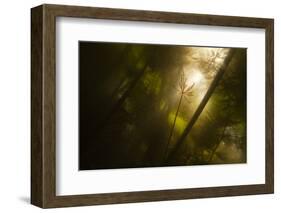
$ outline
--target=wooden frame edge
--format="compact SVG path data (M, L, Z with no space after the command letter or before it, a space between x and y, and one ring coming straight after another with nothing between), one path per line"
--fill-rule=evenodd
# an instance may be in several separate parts
M266 65L265 69L266 73L266 121L265 119L266 127L266 134L265 138L266 144L266 184L270 193L274 193L274 20L270 19L267 24L265 28L266 50L265 49L266 55Z
M31 203L42 208L48 208L74 206L109 204L171 200L228 196L263 194L274 193L274 82L274 20L272 19L226 16L162 12L119 9L101 8L83 7L60 5L52 5L46 4L31 9L31 115ZM55 131L55 60L55 23L58 16L74 17L81 18L93 18L119 20L156 22L186 24L191 24L221 26L264 28L266 32L266 147L266 183L258 185L229 186L187 189L113 193L84 195L56 196Z
M43 9L42 5L32 9L31 12L31 203L37 206L43 207L43 198L44 200L42 182L43 178L42 171L43 171L42 164L42 157L43 153L42 144L42 84L42 55L43 47L42 43L43 35Z

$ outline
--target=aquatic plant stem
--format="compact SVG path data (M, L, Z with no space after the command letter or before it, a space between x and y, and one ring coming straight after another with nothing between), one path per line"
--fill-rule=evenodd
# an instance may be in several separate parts
M182 92L180 98L177 109L173 123L168 139L167 145L165 149L164 155L164 159L166 158L170 144L171 139L173 135L174 130L177 118L181 104L184 94L184 92Z

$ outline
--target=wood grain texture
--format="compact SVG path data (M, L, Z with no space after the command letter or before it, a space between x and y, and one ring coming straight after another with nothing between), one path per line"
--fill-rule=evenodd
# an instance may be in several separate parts
M73 206L139 202L184 199L258 194L273 193L274 189L274 101L274 89L273 85L274 79L274 35L273 37L274 26L273 19L268 19L241 17L209 15L190 14L147 11L116 9L84 7L57 5L42 5L31 9L31 85L31 115L31 199L31 203L42 208ZM261 28L266 30L266 136L265 140L266 144L266 184L254 185L218 187L187 189L178 189L151 191L115 193L80 195L56 196L56 94L56 72L55 68L56 60L56 40L56 17L60 16L80 18L89 18L132 21L139 21L165 23L190 24L216 26L244 27L253 28Z
M265 149L266 157L266 184L270 192L274 193L274 21L272 20L266 27L266 119L266 136L265 140L266 144L266 151Z
M42 19L42 6L33 9L31 16L31 203L36 204L34 205L42 206L43 202L43 191L42 182L43 178L42 157L43 152L42 141L42 77L42 60L43 56L42 52L43 48L42 41L43 36L42 27L43 26Z

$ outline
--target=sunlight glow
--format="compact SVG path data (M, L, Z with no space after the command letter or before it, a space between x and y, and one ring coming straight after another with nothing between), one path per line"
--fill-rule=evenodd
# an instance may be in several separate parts
M200 82L204 78L200 71L195 71L191 73L190 78L189 76L190 81L196 84Z

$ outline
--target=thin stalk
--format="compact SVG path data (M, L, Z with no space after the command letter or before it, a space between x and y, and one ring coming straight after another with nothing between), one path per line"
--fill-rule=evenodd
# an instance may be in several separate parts
M208 161L209 162L211 162L218 148L221 143L222 139L223 140L227 125L225 125L222 133L219 140L218 141L216 145L212 151L212 153L211 153L209 158Z
M218 84L222 78L235 52L235 49L230 49L230 50L222 65L218 71L216 75L204 97L196 110L187 126L184 131L182 135L179 139L174 148L166 159L166 162L169 162L171 159L177 152L180 148L182 144L183 144L185 140L198 118L205 107Z
M171 139L173 135L174 130L177 118L181 104L183 96L184 96L184 94L182 91L180 98L177 109L173 123L168 139L167 145L165 149L164 155L164 159L166 158L168 151L168 147L169 149Z
M128 97L133 89L134 89L141 78L145 72L148 66L148 64L145 64L142 69L133 80L127 89L118 100L115 104L114 106L109 113L108 113L103 122L101 122L99 126L96 127L96 132L101 132L101 131L111 119L116 112L117 112Z
M217 142L217 143L212 151L208 160L208 162L211 162L214 156L222 141L225 136L226 129L229 122L228 120L227 120L224 125L223 130L218 141ZM228 115L230 114L230 110L228 110L227 114ZM228 103L227 108L228 109L229 109L230 105Z

